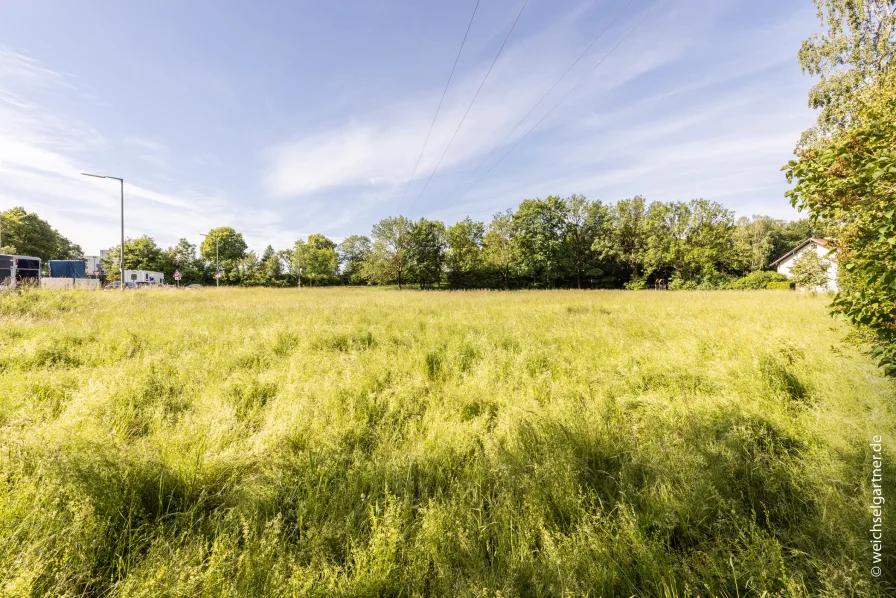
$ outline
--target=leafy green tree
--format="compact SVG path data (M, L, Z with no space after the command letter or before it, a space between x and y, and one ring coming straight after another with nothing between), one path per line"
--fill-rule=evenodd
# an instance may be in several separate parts
M284 286L293 286L297 285L297 265L295 247L279 250L275 253L280 263L280 284Z
M733 264L736 269L742 272L755 272L764 269L772 259L772 253L776 233L781 227L781 223L767 216L753 216L753 218L742 217L737 220L734 232L734 257Z
M164 271L167 280L173 280L174 270L179 270L182 276L180 284L190 284L200 282L205 279L205 270L202 263L197 258L197 247L186 239L182 238L177 245L169 248L166 252L167 256L166 265L170 271Z
M648 245L648 233L646 203L642 196L621 200L607 210L608 224L606 234L596 236L592 248L602 259L611 259L621 264L628 271L629 279L634 281L642 278L647 257Z
M846 128L855 120L862 94L867 88L872 87L877 78L888 69L896 47L896 0L815 0L822 29L804 42L799 52L799 61L803 71L821 78L809 93L809 105L820 110L816 127L804 136L803 145L823 141L830 133Z
M554 286L562 274L564 234L568 215L568 205L558 196L550 196L544 199L534 199L524 200L513 215L513 237L518 249L519 264L525 276L538 286Z
M444 269L446 250L446 231L443 223L422 218L410 226L408 249L409 279L413 279L419 284L421 289L440 285Z
M229 260L228 263L232 265L226 279L228 282L242 286L261 286L261 282L258 278L258 271L259 257L254 250L247 250L242 257L236 260Z
M477 285L481 280L484 263L483 245L485 232L485 225L480 222L476 222L467 217L465 219L449 227L446 232L447 237L448 253L446 263L448 271L448 282L454 288L469 288Z
M654 202L649 205L646 216L647 239L645 257L645 266L650 273L659 272L663 277L673 273L677 278L689 280L689 273L685 261L685 245L690 215L686 204L680 202L670 203Z
M835 232L840 289L833 303L834 310L876 337L876 353L887 373L896 376L896 123L892 117L896 112L896 73L892 69L875 83L868 94L859 101L851 126L827 139L821 145L803 150L785 168L788 179L795 185L788 195L794 207L808 210L811 218L830 226Z
M689 268L701 276L705 276L718 272L724 273L730 269L734 256L734 214L719 203L702 199L693 199L688 205L690 220L686 240L686 258Z
M261 269L264 275L264 284L271 286L282 286L283 282L283 266L280 255L269 245L266 249L262 257L261 264Z
M829 279L829 271L830 263L822 258L813 250L808 250L802 252L794 262L790 269L790 277L793 282L802 287L812 289L826 285Z
M483 238L483 259L485 263L485 267L495 274L495 285L504 288L510 288L515 273L518 269L518 262L517 258L518 252L514 239L513 220L513 212L509 209L505 212L494 214L492 221L488 226L487 232Z
M240 262L246 255L247 245L242 235L229 226L211 229L204 238L200 246L200 255L208 266L210 271L214 272L216 261L216 255L222 274L222 279L236 283L240 280Z
M337 246L337 250L344 280L349 284L355 285L364 284L366 280L362 273L363 265L371 251L371 243L369 237L358 235L353 235L346 238Z
M135 239L126 239L124 249L124 270L140 270L160 272L166 273L166 279L169 272L173 272L173 266L170 255L159 247L151 237L145 235ZM118 280L119 275L120 244L109 250L106 257L101 260L104 272L109 280Z
M306 241L297 241L296 245L302 276L308 280L311 286L330 282L336 278L338 270L338 259L335 243L323 235L319 234L311 234Z
M570 275L575 278L577 288L581 289L583 280L602 275L598 253L594 249L595 244L602 244L597 240L609 238L609 215L607 207L599 201L589 201L583 196L574 194L565 200L566 209L565 213L566 219L563 231L563 249L565 254L567 269Z
M14 207L0 213L0 243L4 247L2 252L37 257L45 262L52 259L79 259L83 257L83 249L62 235L47 222L34 213L30 213L21 207Z
M718 203L696 198L689 203L675 202L666 204L655 202L650 205L647 216L648 232L647 263L652 270L669 272L676 279L683 282L696 282L705 277L711 277L718 272L727 270L733 259L733 214Z
M242 286L281 286L284 282L281 276L281 270L282 266L279 255L269 244L260 257L253 251L249 251L238 262L238 274L233 274L228 278L232 282L238 282Z
M362 275L368 280L376 284L390 284L396 281L400 290L406 279L408 264L408 253L411 223L407 218L401 216L392 218L386 218L375 224L372 230L373 243L371 249L362 267Z
M204 238L200 248L200 254L203 259L208 262L214 262L217 256L220 261L235 261L244 257L248 248L242 234L237 232L233 228L225 226L211 229Z

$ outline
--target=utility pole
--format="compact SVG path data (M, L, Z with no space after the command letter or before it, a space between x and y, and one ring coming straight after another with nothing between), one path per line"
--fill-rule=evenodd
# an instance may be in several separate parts
M82 173L82 175L89 176L97 178L118 180L120 182L121 196L121 234L120 257L120 286L122 293L125 289L124 272L124 247L125 243L124 230L124 203L123 182L122 178L110 176Z

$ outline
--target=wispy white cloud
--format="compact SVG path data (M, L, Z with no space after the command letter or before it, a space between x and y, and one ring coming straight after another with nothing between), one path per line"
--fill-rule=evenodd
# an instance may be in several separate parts
M813 23L811 8L767 24L731 29L722 25L739 3L727 0L712 3L685 0L667 3L590 76L592 67L651 5L648 1L615 28L534 113L476 173L471 171L549 86L594 34L574 26L578 14L545 25L539 34L515 41L498 65L428 191L412 212L453 221L469 213L483 214L515 205L523 198L552 193L584 193L611 201L640 193L663 201L701 196L721 201L743 213L760 211L783 218L796 215L783 198L784 181L780 172L802 130L811 124L812 114L805 106L805 92L811 82L800 77L794 54ZM323 228L408 210L446 144L483 73L484 64L461 73L449 94L407 198L402 194L440 92L437 88L352 118L341 126L303 134L269 149L264 183L271 195L300 202L308 219ZM584 76L581 84L513 153L467 193L462 193Z
M126 169L121 162L108 167L109 140L93 128L32 99L37 89L43 94L61 93L67 98L79 91L73 77L55 71L24 55L0 49L0 178L0 208L22 205L42 216L91 253L118 243L119 193L117 182L80 176L84 170L121 176ZM162 243L171 243L181 236L191 235L197 238L199 232L224 223L243 223L259 234L249 242L262 243L269 235L284 243L293 235L277 229L277 216L268 210L260 209L248 212L220 191L197 190L189 185L169 180L164 185L151 181L126 181L125 225L127 237L151 233ZM160 138L131 136L121 140L121 146L144 160L166 160L170 150Z
M123 143L125 146L133 148L141 149L153 152L164 152L169 150L168 146L162 141L158 139L132 136L124 138Z
M789 159L801 132L811 125L814 115L806 108L805 93L811 81L799 77L794 56L812 15L801 13L768 29L739 31L727 44L715 47L712 68L677 69L664 78L651 77L650 86L643 93L630 90L619 99L582 91L582 98L551 117L549 135L541 129L476 185L470 186L477 176L466 177L461 183L437 189L426 215L451 221L469 214L488 214L517 204L523 197L581 193L610 202L640 193L657 200L686 200L699 196L720 201L742 214L763 213L784 218L797 216L783 197L786 184L779 168ZM749 42L758 51L747 53L731 50Z
M590 69L655 2L640 0L478 171L473 171L603 27L624 0L585 0L556 9L544 3L531 3L425 195L415 204L415 198L444 150L520 3L490 3L476 23L416 175L408 180L445 82L441 73L426 87L407 80L400 65L383 65L383 74L341 70L336 56L329 79L359 80L348 95L336 94L324 106L310 102L295 110L321 117L320 125L299 130L291 110L301 90L269 83L259 68L255 86L224 68L192 68L183 89L214 90L215 116L196 124L201 109L185 100L183 113L149 114L145 105L122 106L129 96L115 97L113 110L98 109L106 100L86 82L23 54L0 48L0 207L26 205L92 252L118 242L119 193L116 183L79 176L84 169L126 177L126 232L130 237L148 233L165 245L221 225L234 225L254 248L290 246L296 237L319 231L336 237L369 231L370 222L397 212L453 220L517 205L525 197L576 192L610 201L642 192L652 199L688 199L697 195L722 201L739 211L789 215L780 168L812 116L804 104L809 81L800 76L794 60L800 41L814 24L811 7L795 13L792 7L735 28L731 11L745 10L738 0L669 0L592 75ZM503 153L570 90L567 99L497 167L471 187Z
M378 187L393 191L407 183L415 159L430 123L440 90L430 90L336 127L300 136L269 149L265 186L271 194L280 197L299 197L335 187ZM501 58L440 167L441 173L487 155L552 84L582 48L582 36L568 34L581 12L577 9L544 28L541 32L513 43ZM460 75L447 96L415 178L419 180L428 177L448 143L485 72L487 62ZM689 42L683 38L661 33L662 48L639 51L616 63L591 89L592 94L609 92L644 74L678 58ZM581 65L530 118L536 120L590 68L596 58L606 53L640 14L634 12L614 27ZM528 127L523 126L510 139L510 143L523 134Z
M18 80L31 86L44 87L62 87L74 89L70 75L50 69L31 57L16 52L0 46L0 81Z

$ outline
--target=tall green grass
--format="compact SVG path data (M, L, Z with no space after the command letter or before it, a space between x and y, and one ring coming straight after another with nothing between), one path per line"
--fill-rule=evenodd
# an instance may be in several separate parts
M868 545L870 464L867 446L874 434L896 439L896 389L866 356L844 340L848 328L827 316L824 298L796 294L752 292L495 292L431 293L333 289L229 290L198 292L0 294L0 596L889 596L896 590L892 550L878 580L871 577ZM887 459L884 480L896 480L896 469Z

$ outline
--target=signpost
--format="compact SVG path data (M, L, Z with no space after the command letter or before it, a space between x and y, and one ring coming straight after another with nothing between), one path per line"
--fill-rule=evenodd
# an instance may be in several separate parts
M178 288L179 286L179 281L181 280L182 276L181 272L177 269L176 269L173 275L173 277L177 283Z

